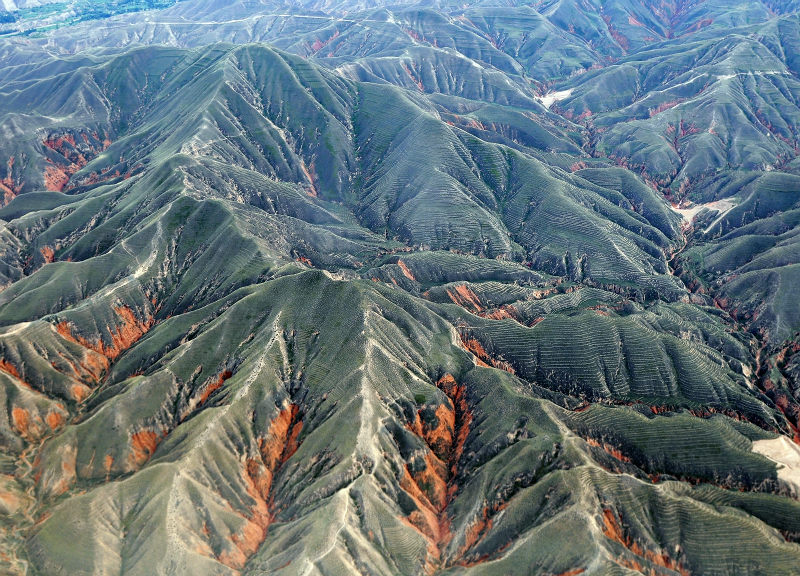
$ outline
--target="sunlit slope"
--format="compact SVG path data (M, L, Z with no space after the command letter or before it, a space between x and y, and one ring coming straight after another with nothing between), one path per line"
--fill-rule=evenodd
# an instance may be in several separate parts
M798 88L794 74L798 23L796 17L775 20L766 26L743 28L737 33L709 38L701 36L640 51L606 68L586 75L572 85L570 97L557 104L567 116L589 122L595 134L597 152L642 174L646 180L678 197L707 178L728 169L763 170L781 168L795 157L798 110L795 103Z
M706 478L713 483L727 475L744 486L775 483L774 464L749 452L749 438L764 437L759 429L684 416L698 429L686 436L680 419L648 416L682 443L665 462L654 445L645 444L635 463L611 456L601 448L609 441L601 420L596 423L535 398L522 382L502 371L476 366L446 322L418 300L375 284L331 279L324 272L295 270L255 288L241 290L227 299L220 314L210 306L160 322L115 363L100 394L86 403L87 416L49 442L39 456L39 495L45 503L58 494L79 492L54 508L51 516L36 528L28 549L35 566L47 573L88 573L108 568L134 574L162 569L186 573L198 570L303 573L307 569L346 574L356 566L370 566L375 573L414 573L478 562L472 570L526 570L532 560L550 572L596 564L602 574L625 562L674 567L746 566L756 556L778 573L790 573L797 552L770 529L752 543L759 515L784 530L794 528L764 512L773 500L745 493L740 500L753 508L752 516L709 510L703 500L713 496L673 481L656 488L647 473ZM725 535L712 564L696 545L698 521L707 534ZM683 460L710 441L724 455L716 460ZM585 544L564 555L557 545L567 528ZM666 524L658 537L637 527L640 513ZM691 527L667 519L673 514L691 514ZM608 466L633 472L639 479L609 474ZM637 422L648 419L627 408L617 408ZM520 542L505 553L508 540Z
M459 250L493 256L529 253L537 266L563 274L589 254L598 254L594 266L574 273L594 277L601 283L627 282L666 272L665 256L677 242L676 226L659 222L657 230L621 195L596 187L517 152L480 139L442 120L439 106L400 89L347 82L301 60L260 46L220 47L178 53L170 49L143 49L94 67L81 66L69 76L89 86L84 90L107 104L99 110L80 92L75 113L59 120L46 140L26 139L6 143L8 158L26 157L24 166L14 160L9 170L18 190L7 197L41 187L75 192L103 181L112 184L165 161L182 162L182 154L216 175L195 178L193 187L199 195L214 187L224 196L258 204L252 183L264 178L293 183L306 194L351 205L362 226L416 245ZM51 106L67 103L25 99L26 89L17 98L27 114L47 123ZM253 176L236 175L222 173L236 169L248 170ZM106 138L91 148L98 131ZM607 241L608 234L619 234L619 240ZM27 89L41 91L40 81ZM544 130L557 131L556 126L545 124ZM655 281L669 285L673 280L665 278ZM200 168L186 167L187 175ZM152 60L156 68L143 67Z
M0 447L0 551L14 568L42 574L351 574L358 571L379 574L792 574L800 560L797 492L773 461L752 451L752 442L797 434L795 335L800 328L793 304L796 190L791 160L767 175L760 164L790 145L734 115L723 117L724 130L759 134L740 154L747 162L698 172L705 186L682 188L668 161L666 185L604 147L634 124L649 131L661 115L685 113L697 123L729 96L764 94L786 120L774 133L795 134L792 75L766 79L769 65L791 65L791 58L749 38L689 45L689 54L708 54L710 68L676 62L678 73L716 75L730 63L723 47L754 49L764 67L716 81L695 105L644 113L666 85L650 72L646 105L629 107L620 69L640 80L647 66L627 55L607 26L597 50L622 61L555 87L574 90L560 101L542 102L548 74L564 75L602 60L584 46L557 65L536 50L580 34L552 23L576 5L565 2L524 10L537 38L510 31L513 9L478 6L459 14L415 7L328 19L323 39L312 18L233 18L234 7L207 2L208 23L226 17L224 43L196 47L202 23L164 46L119 47L120 29L103 29L109 48L74 55L39 52L36 40L5 45L9 73L0 79L0 280ZM701 203L723 201L685 221L666 203L664 191ZM609 86L606 111L581 118L594 81ZM679 59L680 40L643 52L641 60ZM164 17L134 28L173 33L179 28ZM266 29L290 52L253 42ZM670 31L652 20L647 26L668 40L682 24ZM161 43L158 35L140 35L136 42Z

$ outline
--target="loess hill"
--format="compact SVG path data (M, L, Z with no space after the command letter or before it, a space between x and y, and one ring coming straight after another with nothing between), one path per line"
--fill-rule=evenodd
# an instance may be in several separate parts
M350 575L794 575L800 565L800 475L789 464L800 459L800 5L791 1L583 1L378 3L185 0L177 3L108 2L109 7L5 2L0 13L0 448L0 573L43 575Z

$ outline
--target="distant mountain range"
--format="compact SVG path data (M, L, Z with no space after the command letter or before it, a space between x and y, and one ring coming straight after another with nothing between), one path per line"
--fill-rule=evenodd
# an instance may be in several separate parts
M574 0L527 2L300 2L192 0L159 3L118 1L34 5L6 2L0 20L0 555L8 574L281 574L794 575L800 565L800 7L797 2Z

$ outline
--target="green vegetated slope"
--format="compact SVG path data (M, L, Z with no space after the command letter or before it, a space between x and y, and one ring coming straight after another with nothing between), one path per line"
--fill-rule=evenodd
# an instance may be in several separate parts
M168 10L66 28L42 39L6 39L0 48L0 281L0 447L0 553L10 572L40 574L794 574L800 562L798 488L772 460L753 451L753 442L797 435L798 331L795 272L797 192L795 152L798 89L792 47L798 24L790 4L750 3L734 9L718 3L547 2L531 7L310 4L305 9L247 3L185 2ZM697 210L684 222L666 199Z

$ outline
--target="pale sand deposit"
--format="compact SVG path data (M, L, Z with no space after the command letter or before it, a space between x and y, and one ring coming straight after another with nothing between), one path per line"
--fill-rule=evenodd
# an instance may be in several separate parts
M571 95L573 89L569 89L561 91L550 92L542 96L537 98L545 107L549 109L554 102L565 99Z
M778 464L778 478L793 486L800 492L800 447L784 435L775 439L767 440L761 440L753 442L753 451L763 455Z

